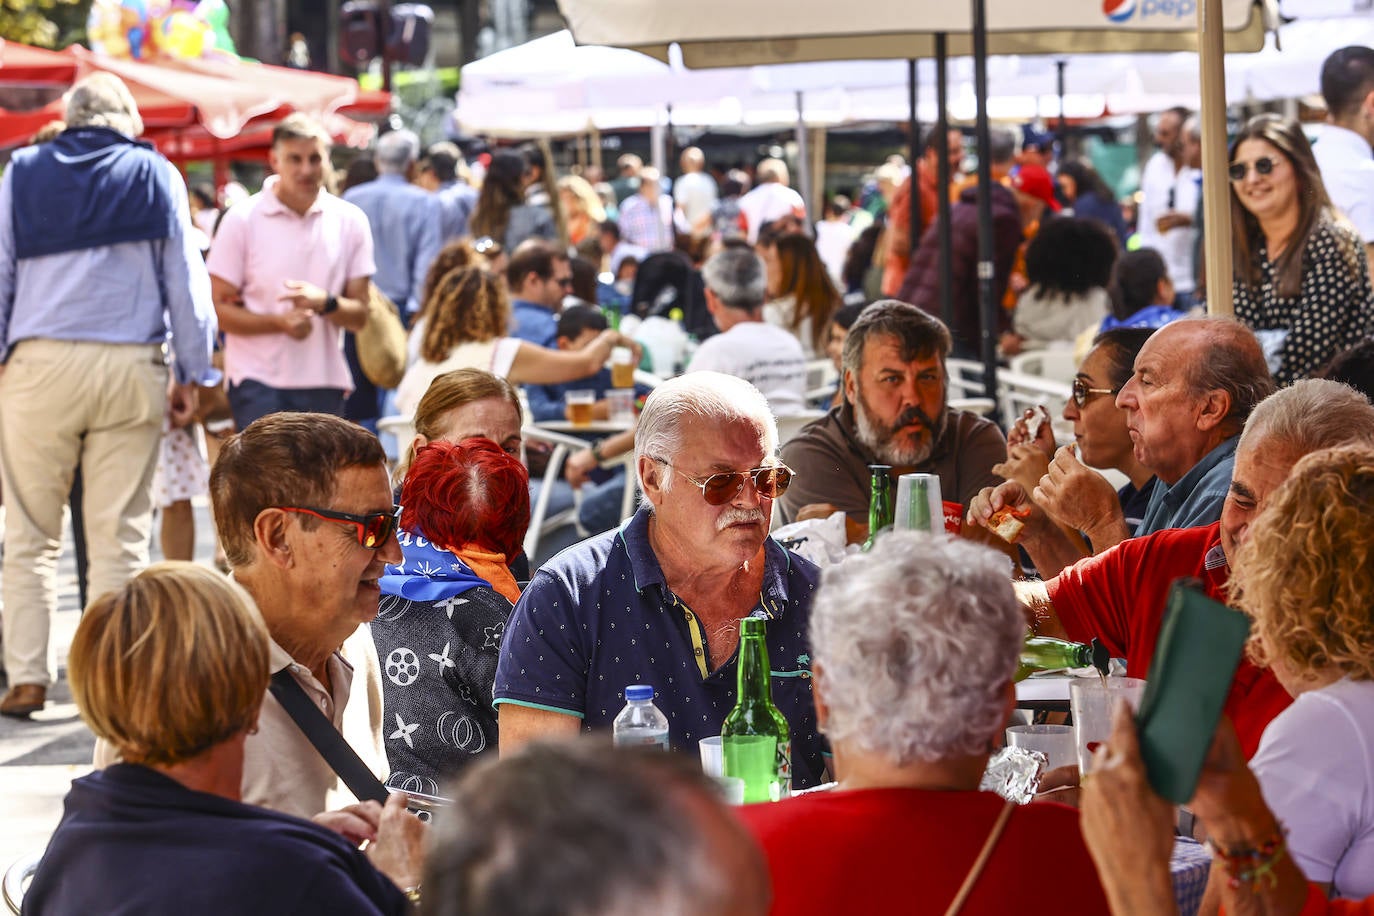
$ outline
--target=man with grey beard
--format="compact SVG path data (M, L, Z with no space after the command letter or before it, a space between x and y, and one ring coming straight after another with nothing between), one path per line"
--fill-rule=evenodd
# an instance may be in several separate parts
M807 633L810 606L821 575L818 568L768 536L773 502L785 493L794 477L777 456L777 427L764 396L743 378L701 370L662 383L647 399L635 433L635 470L644 499L638 512L622 526L568 548L538 570L516 605L501 641L493 694L502 756L536 738L608 729L625 704L625 685L652 685L655 703L668 719L670 746L693 754L700 739L716 735L737 700L740 618L764 619L774 701L790 725L790 767L798 789L819 784L825 767L812 694Z
M1001 481L991 469L1006 456L1003 433L988 419L948 407L945 359L952 345L948 328L919 308L894 300L883 300L866 307L848 333L842 356L844 403L809 425L782 447L783 459L798 476L778 502L785 521L826 516L840 509L848 514L851 540L866 538L872 464L890 465L893 478L912 471L939 475L947 519L956 519L981 488Z

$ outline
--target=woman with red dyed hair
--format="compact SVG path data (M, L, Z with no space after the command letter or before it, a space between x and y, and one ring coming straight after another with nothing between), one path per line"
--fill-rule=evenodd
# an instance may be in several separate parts
M397 533L404 562L387 568L381 580L382 598L371 631L383 666L384 738L391 774L388 785L407 791L438 795L440 783L497 743L497 721L491 702L498 651L507 620L520 593L508 565L520 553L529 518L528 473L522 464L490 439L473 437L454 443L438 441L419 448L402 485L400 528Z

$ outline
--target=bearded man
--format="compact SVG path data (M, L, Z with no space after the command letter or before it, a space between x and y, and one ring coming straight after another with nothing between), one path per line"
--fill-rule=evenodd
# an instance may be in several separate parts
M895 300L882 300L867 307L849 331L843 350L844 403L809 425L781 448L784 461L797 475L779 503L785 521L827 515L841 509L849 515L851 539L866 531L872 464L889 465L893 476L915 472L938 474L948 518L956 518L982 487L1001 481L991 468L1006 456L1006 442L996 424L969 412L948 407L945 359L952 345L946 326L917 307Z

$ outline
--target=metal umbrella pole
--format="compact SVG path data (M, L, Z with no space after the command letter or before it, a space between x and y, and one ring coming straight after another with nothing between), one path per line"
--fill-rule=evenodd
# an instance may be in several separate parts
M935 35L937 116L936 125L937 149L937 202L936 215L939 250L939 283L941 315L946 327L952 327L953 322L951 208L949 190L952 180L948 140L949 127L946 99L948 89L947 70L947 37L943 32Z
M976 107L976 139L978 147L977 201L978 219L978 300L981 330L980 347L984 370L985 396L997 402L996 330L998 323L1000 303L996 302L994 286L994 246L992 208L992 184L990 151L990 133L987 108L987 29L985 0L971 0L972 6Z
M923 229L921 209L919 204L918 173L918 163L921 155L920 142L920 127L918 115L918 82L917 61L909 58L907 71L909 112L908 129L911 173L908 180L909 196L909 227L910 251L905 254L909 255L919 247Z

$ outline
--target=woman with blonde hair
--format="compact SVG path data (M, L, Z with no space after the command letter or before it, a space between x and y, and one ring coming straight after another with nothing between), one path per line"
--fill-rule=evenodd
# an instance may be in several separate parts
M69 676L74 700L90 730L116 747L122 761L74 781L60 822L24 899L24 913L45 915L105 912L232 914L406 913L408 900L400 889L418 884L423 825L405 811L405 795L346 809L352 823L365 833L346 838L318 824L239 802L245 740L255 729L269 681L270 639L261 617L242 588L208 567L169 561L149 567L118 590L98 598L85 612L69 650ZM370 840L366 855L355 847L363 838Z
M1374 894L1374 689L1374 445L1358 445L1321 451L1303 457L1251 527L1249 537L1232 560L1232 601L1253 618L1252 655L1268 666L1295 701L1270 723L1251 762L1266 800L1287 831L1287 850L1308 878L1335 896L1361 898Z
M765 247L762 253L767 268L769 301L764 306L764 320L788 330L800 340L807 360L824 354L830 319L841 304L842 298L819 255L814 242L808 237L799 233L780 236L772 246Z
M606 217L606 210L593 186L579 175L566 175L557 180L559 195L566 221L569 240L572 245L578 245L591 234Z
M403 413L412 413L432 381L440 375L458 368L480 368L516 384L556 384L586 378L604 367L614 346L628 346L638 355L638 344L615 331L605 330L579 351L564 351L548 349L508 335L512 307L504 284L497 276L472 266L452 270L440 280L425 307L426 320L420 347L420 359L408 369L397 390L397 408Z

